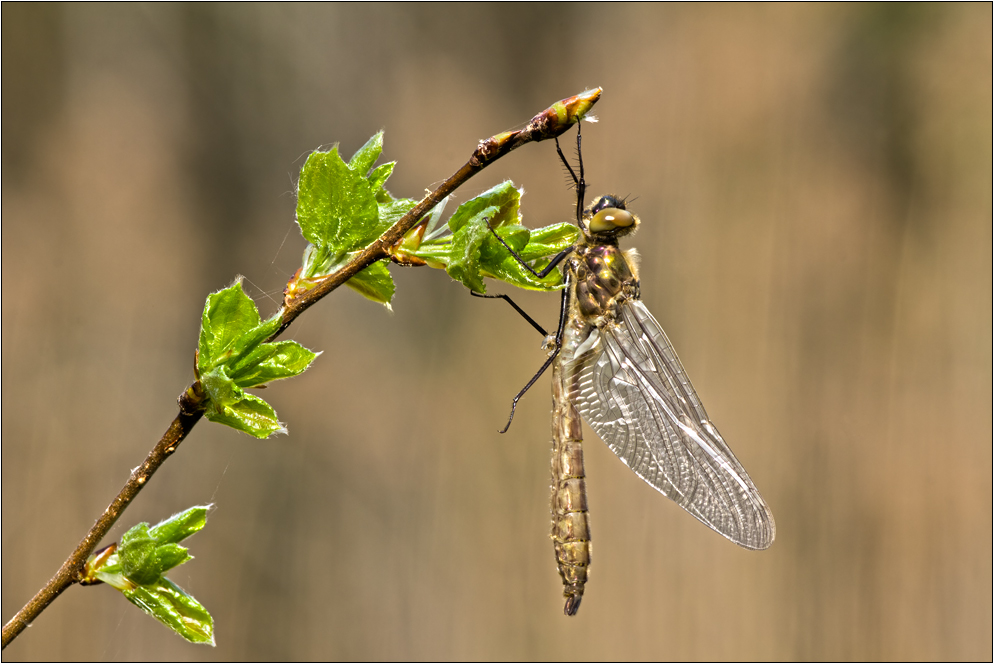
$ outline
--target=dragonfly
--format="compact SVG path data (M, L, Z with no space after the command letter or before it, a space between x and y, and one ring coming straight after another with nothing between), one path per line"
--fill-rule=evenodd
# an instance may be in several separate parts
M576 243L555 255L541 271L536 271L495 233L496 237L523 266L541 279L560 266L564 283L557 333L550 335L506 295L474 295L505 300L545 336L548 359L513 400L509 419L501 434L508 430L519 400L551 365L552 371L553 412L552 481L551 494L552 534L558 570L563 582L566 616L578 613L591 563L591 541L582 445L581 417L622 461L643 480L713 530L748 550L768 549L775 537L775 522L769 507L710 419L668 337L641 300L637 256L634 250L621 251L618 240L636 231L641 221L619 196L603 195L584 206L585 184L579 125L576 142L578 168L574 170L555 139L558 156L572 179L576 194L576 223L580 232Z

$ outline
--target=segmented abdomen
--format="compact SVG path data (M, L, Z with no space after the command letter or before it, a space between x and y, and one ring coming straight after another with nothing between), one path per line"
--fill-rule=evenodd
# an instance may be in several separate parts
M581 418L570 399L569 376L565 376L560 360L553 364L553 403L552 506L552 535L558 568L564 584L565 615L574 615L578 610L587 578L590 561L590 537L583 463Z

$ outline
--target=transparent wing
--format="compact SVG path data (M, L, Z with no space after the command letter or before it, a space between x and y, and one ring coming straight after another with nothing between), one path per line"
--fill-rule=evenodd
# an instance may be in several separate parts
M773 516L750 478L712 424L668 338L650 312L637 300L630 300L621 305L621 321L592 331L585 341L580 342L573 357L563 360L570 375L575 376L571 397L583 417L611 449L640 477L714 530L747 549L766 549L776 536Z

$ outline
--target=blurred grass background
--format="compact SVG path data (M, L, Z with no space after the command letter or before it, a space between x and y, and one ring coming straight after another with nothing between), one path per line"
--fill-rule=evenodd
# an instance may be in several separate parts
M291 435L260 442L204 421L157 475L110 535L206 501L217 504L206 529L189 542L197 559L169 575L214 612L218 648L189 646L104 587L70 589L4 652L4 660L606 659L611 660L989 660L992 656L992 19L990 4L912 5L48 5L2 4L2 335L3 621L9 619L56 570L175 415L175 398L189 382L203 298L241 274L264 313L273 312L305 246L293 221L295 176L309 150L339 142L346 156L385 127L385 159L400 161L389 187L414 199L464 163L479 139L518 125L554 101L598 84L606 91L583 135L589 190L637 196L643 299L669 333L711 415L774 509L779 538L767 553L749 553L716 536L637 479L588 430L587 463L594 543L592 576L580 615L566 620L548 534L549 387L545 377L522 402L510 433L499 436L512 397L543 360L539 337L505 305L474 299L439 270L399 269L393 314L343 288L298 319L289 336L324 354L306 375L266 391ZM526 188L524 222L533 226L572 219L572 199L551 143L510 154L457 192L458 203L508 177ZM518 301L550 327L555 323L558 296L523 294Z

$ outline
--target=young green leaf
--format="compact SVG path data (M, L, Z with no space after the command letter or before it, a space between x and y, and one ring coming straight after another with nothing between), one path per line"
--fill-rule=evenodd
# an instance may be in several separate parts
M225 388L230 388L230 397L226 399L216 399L214 395L220 391L207 390L212 400L204 415L210 421L226 425L253 436L262 439L280 433L286 433L286 428L278 420L275 410L263 399L246 393L231 382L225 384Z
M331 255L339 255L363 248L380 235L377 203L373 189L364 172L355 171L342 161L336 145L330 152L314 152L307 159L302 170L298 184L297 221L305 238L317 247L328 249ZM361 157L359 163L366 163Z
M121 543L116 552L123 575L133 582L139 584L151 583L168 570L185 562L191 558L186 549L177 543L200 530L205 525L208 506L197 506L175 515L151 528L145 523L140 523L130 529L122 536Z
M166 571L191 559L187 549L177 543L198 531L204 526L209 506L196 506L173 516L150 528L147 523L141 523L128 530L122 538L120 546L112 545L90 556L84 569L82 583L87 586L102 581L120 591L131 602L189 641L214 645L212 617L203 606L176 584L163 576Z
M389 308L395 289L394 283L387 267L388 261L380 261L370 265L347 282L347 286L370 300L383 304Z
M411 199L396 199L383 188L395 165L394 161L372 169L382 151L383 131L374 135L345 165L338 153L337 146L328 152L316 152L309 156L301 172L298 188L297 219L303 234L310 244L305 251L302 271L294 282L295 288L307 289L310 282L333 272L351 258L353 254L369 245L417 204ZM366 297L389 306L394 290L394 284L385 265L369 267L346 284Z
M352 157L348 165L350 169L361 175L366 175L370 170L379 157L382 152L383 140L384 132L381 130L367 141Z
M491 232L486 239L481 250L481 272L486 276L500 280L515 286L531 290L549 291L560 287L562 283L561 273L554 270L543 279L539 279L521 264ZM517 253L523 257L526 250L531 244L531 234L524 226L516 225L506 225L497 232L501 239ZM530 259L536 272L548 264L547 260L535 260L532 255Z
M495 206L481 208L473 217L460 219L453 234L446 271L450 276L476 292L485 293L485 286L480 269L481 248L490 232L485 219L499 213L499 208Z
M118 555L124 576L133 582L137 584L154 582L161 574L163 570L158 565L155 557L156 541L148 535L148 523L140 523L129 530L122 538L121 544L118 550Z
M206 524L206 518L211 505L202 505L189 508L168 518L149 528L148 533L153 539L162 544L177 543L189 537L203 529Z
M243 388L250 388L302 373L318 355L292 341L272 343L264 342L280 327L279 315L262 322L253 301L245 295L239 279L230 287L208 297L203 316L197 364L197 374L208 398L205 414L208 420L222 423L260 438L285 431L272 407L260 398L245 393Z
M519 222L519 208L521 192L514 185L512 181L506 181L498 185L459 206L456 211L449 220L448 224L453 234L457 233L461 227L473 219L479 216L480 212L491 207L496 209L488 214L491 227L497 228L508 223L514 224Z
M558 223L531 231L527 245L519 253L522 259L527 261L554 256L576 242L579 232L575 226L569 223Z
M303 372L320 353L314 353L292 340L261 344L242 360L234 364L230 377L239 387L249 388L267 384L273 381L294 376Z
M530 230L519 224L509 224L499 228L494 229L498 236L518 254L529 243ZM481 260L485 265L501 260L509 254L507 249L493 233L488 233L484 243L481 247Z
M203 312L199 343L198 366L201 370L207 370L225 362L230 358L245 353L279 328L279 319L275 317L263 325L255 304L243 291L240 278L230 287L209 295Z
M370 265L345 284L353 290L371 300L383 304L389 309L395 289L394 283L387 267L389 261L383 261ZM416 201L409 199L395 199L391 197L387 202L379 204L379 225L384 231L393 225L411 209L416 205Z
M512 256L508 255L500 261L486 265L484 271L486 276L503 281L514 286L530 290L549 291L560 289L563 285L561 272L553 269L544 279L540 279L526 269ZM533 268L537 273L548 264L549 260L543 259L533 262Z
M396 223L402 217L415 206L417 202L411 199L393 199L387 202L379 204L379 211L380 223L379 225L383 227L384 231Z
M148 534L148 524L142 522L127 532L122 538L118 553L122 572L125 577L136 584L144 584L153 583L168 570L183 563L192 558L185 548L175 543L160 543Z
M157 582L122 591L128 600L190 642L214 646L213 619L209 612L194 598L173 582L166 578L160 578Z
M396 162L389 162L376 167L370 174L368 179L372 188L373 188L378 202L384 203L394 199L385 189L385 184L394 169Z
M543 291L562 289L562 275L557 269L540 280L520 264L493 234L494 231L517 253L537 271L546 266L550 258L575 242L578 230L570 224L557 224L531 231L520 225L519 205L521 193L509 180L461 205L449 220L448 225L453 234L442 237L428 230L419 242L401 248L406 254L423 260L433 267L444 267L451 276L473 290L481 292L485 284L483 277L499 279L517 287ZM431 218L435 222L436 210ZM493 230L487 228L488 221Z

